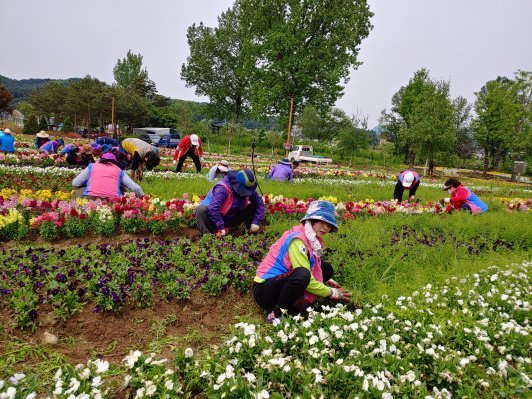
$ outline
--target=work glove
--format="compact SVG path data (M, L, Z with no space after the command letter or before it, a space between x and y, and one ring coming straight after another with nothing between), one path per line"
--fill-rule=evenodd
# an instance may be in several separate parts
M249 230L251 233L255 233L259 232L260 227L258 226L260 225L252 224L251 225Z
M444 198L444 203L450 203L450 198Z
M173 160L172 164L175 165L177 164L177 160Z
M224 236L229 233L229 229L225 228L220 230L219 230L215 232L215 236L219 238L223 237Z
M351 299L352 294L347 290L343 288L331 288L330 295L329 293L329 298L333 300L342 300L347 301Z
M204 157L201 157L199 158L201 163L205 163L205 161Z
M415 198L415 196L413 195L409 197L409 200L413 201Z

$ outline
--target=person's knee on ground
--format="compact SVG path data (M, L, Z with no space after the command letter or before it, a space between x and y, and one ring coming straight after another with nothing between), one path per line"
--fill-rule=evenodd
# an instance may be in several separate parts
M204 205L201 205L196 208L195 212L196 220L197 227L202 235L214 233L210 226L213 224L209 217L208 212L208 206Z
M323 278L323 282L325 283L331 279L332 279L334 275L334 271L330 262L322 261L321 266Z

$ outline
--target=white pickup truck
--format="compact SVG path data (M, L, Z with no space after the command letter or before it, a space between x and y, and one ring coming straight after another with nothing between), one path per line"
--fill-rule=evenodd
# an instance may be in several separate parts
M332 163L332 159L319 156L313 154L313 147L304 145L295 145L297 146L292 146L288 154L288 159L293 162L294 161L314 163L319 164Z

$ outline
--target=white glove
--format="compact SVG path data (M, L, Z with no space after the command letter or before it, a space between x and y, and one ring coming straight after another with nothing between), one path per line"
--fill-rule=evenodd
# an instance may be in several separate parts
M330 288L331 292L330 290L329 298L336 300L340 299L340 290L337 288Z
M412 200L415 199L415 196L413 195L408 198Z
M251 224L250 228L250 232L253 233L257 233L259 230L259 225L253 224Z
M177 163L177 160L173 160L172 163L174 165L178 164Z
M444 202L447 203L451 202L450 201L450 198L444 198Z
M201 163L204 163L205 161L204 157L201 157L199 158Z

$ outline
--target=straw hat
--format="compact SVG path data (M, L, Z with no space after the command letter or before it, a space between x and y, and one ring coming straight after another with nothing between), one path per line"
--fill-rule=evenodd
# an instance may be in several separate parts
M37 137L42 138L49 138L50 136L43 130L40 131L40 132L36 134Z

